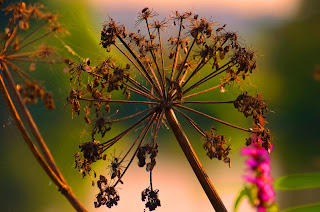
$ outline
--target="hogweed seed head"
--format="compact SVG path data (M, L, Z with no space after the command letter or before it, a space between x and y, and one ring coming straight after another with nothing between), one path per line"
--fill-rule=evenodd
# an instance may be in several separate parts
M51 110L55 109L52 93L46 91L42 85L31 78L27 72L20 67L20 63L30 63L29 70L31 71L35 71L38 63L61 63L60 58L58 61L55 48L41 43L37 48L29 48L34 44L38 43L51 34L63 31L59 23L56 22L57 16L43 11L43 5L37 3L33 5L22 2L18 3L11 3L5 8L0 11L5 11L5 15L10 16L7 26L1 33L0 42L2 47L0 50L0 68L9 74L13 73L19 77L19 84L16 85L16 88L19 92L24 102L30 104L36 104L38 99L42 100L43 104L47 109ZM38 27L30 29L33 19L40 23ZM22 31L27 31L26 35L22 36L21 37Z
M71 91L67 99L73 111L79 115L84 108L84 119L91 127L92 141L82 144L80 152L76 154L77 168L88 174L92 171L91 167L92 163L105 158L103 153L128 134L136 129L139 133L138 137L132 141L132 145L122 158L113 156L111 160L110 171L110 182L102 174L97 183L100 192L97 196L96 207L103 205L110 207L117 204L119 196L115 189L118 183L122 183L124 175L134 159L138 157L138 167L146 166L146 170L150 175L150 186L142 192L142 201L147 200L146 206L151 211L161 205L158 196L159 190L153 189L152 180L152 172L156 166L156 159L159 145L156 141L161 124L166 125L166 111L174 110L189 122L199 134L203 136L203 147L210 159L216 158L223 161L231 166L230 153L231 147L225 135L220 135L213 129L208 133L185 113L194 113L222 124L244 131L255 134L265 140L264 149L270 149L271 141L269 130L259 125L259 119L265 116L267 108L261 96L252 97L246 92L241 93L235 100L225 101L215 101L211 98L198 101L191 101L187 99L215 90L225 92L227 86L232 86L234 82L241 86L248 76L253 73L256 68L256 56L253 50L244 46L239 42L237 33L226 30L226 26L219 27L217 23L189 12L182 13L174 11L169 20L160 21L158 20L150 21L157 13L146 7L138 15L136 26L145 21L147 29L147 34L142 34L139 29L138 32L128 32L126 26L118 25L112 18L102 27L100 45L108 52L112 50L119 51L128 61L124 66L118 64L114 58L109 57L95 65L90 60L85 59L79 63L69 61L69 70ZM189 104L231 104L247 117L252 117L258 127L254 129L240 127L193 109ZM130 115L118 118L119 114L106 116L118 104L146 105L148 107ZM115 137L110 137L108 133L116 123L139 117L136 122ZM174 27L178 27L178 34L170 37L167 41L169 45L169 55L164 55L164 45L161 34ZM120 93L124 94L123 98L113 99L111 93ZM99 144L95 140L98 134L107 139ZM221 81L214 85L211 79L221 77ZM211 83L209 89L204 90L202 85ZM131 152L131 159L125 160ZM203 74L203 69L211 69Z

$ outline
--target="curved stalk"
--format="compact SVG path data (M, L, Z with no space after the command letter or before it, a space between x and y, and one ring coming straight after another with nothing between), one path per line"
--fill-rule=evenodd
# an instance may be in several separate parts
M61 181L65 183L66 182L63 176L57 166L50 151L47 146L36 124L33 119L33 118L28 109L24 103L20 95L16 89L16 85L6 64L2 62L1 65L2 65L4 74L9 85L14 95L18 105L22 113L26 120L28 125L32 132L39 146L42 153L48 164L55 173L60 179Z
M81 212L87 212L87 209L82 204L76 197L69 186L65 183L56 175L52 169L46 162L43 158L38 150L31 140L30 136L26 130L24 125L17 111L7 90L1 75L0 76L0 89L3 96L10 112L18 128L28 147L37 161L49 177L58 188L60 192L64 195L76 211Z
M227 211L222 201L205 171L201 164L190 143L178 121L172 109L171 108L166 110L165 114L170 126L172 129L176 138L180 145L180 146L188 160L188 161L197 177L206 194L212 205L217 212L223 212Z

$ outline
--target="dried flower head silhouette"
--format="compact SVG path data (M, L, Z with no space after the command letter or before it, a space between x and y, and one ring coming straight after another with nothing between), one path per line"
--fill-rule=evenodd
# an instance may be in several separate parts
M81 152L75 153L76 167L85 176L93 172L91 164L99 160L106 160L106 150L112 146L134 129L140 130L140 134L126 153L122 158L114 156L110 161L110 181L104 175L100 175L97 185L100 191L96 197L95 208L105 204L108 208L118 204L119 196L116 187L119 182L123 183L124 175L136 156L139 168L146 166L146 170L150 173L150 186L142 191L142 201L146 201L145 206L151 211L160 206L159 190L154 188L152 180L152 172L156 164L156 159L158 152L157 134L162 123L168 122L176 138L208 197L216 211L227 211L200 163L175 115L177 113L187 120L204 139L203 147L210 159L216 158L223 161L231 166L229 155L231 148L224 135L219 135L214 128L206 132L192 119L184 112L191 112L220 123L240 130L255 134L265 141L262 145L266 150L270 149L271 139L269 131L258 124L258 118L264 116L267 108L260 96L253 97L243 91L235 100L225 101L214 101L207 99L200 101L188 101L189 98L217 89L224 93L226 86L236 83L241 84L256 68L255 52L240 45L237 34L226 30L225 26L219 27L216 23L189 12L180 13L176 11L166 20L149 20L158 14L149 8L145 8L139 13L136 26L145 21L147 31L147 35L142 35L141 31L128 33L125 26L119 25L111 18L101 31L101 46L107 50L116 49L129 61L125 66L116 65L114 58L110 57L93 66L89 59L82 63L70 62L71 90L67 100L71 105L72 111L78 114L84 109L86 122L91 125L90 130L93 139L80 145ZM239 127L196 110L188 106L194 104L232 104L247 117L251 116L259 127L255 130ZM148 105L147 109L141 111L122 118L114 119L107 115L110 111L110 104L123 104ZM115 123L141 116L140 119L118 135L103 142L95 140L96 133L106 138ZM177 28L177 35L168 39L169 49L169 57L165 56L161 35L169 28ZM220 83L207 89L202 89L204 84L209 84L211 79L222 76ZM111 98L111 93L121 90L125 98L115 100ZM91 120L89 114L93 109L96 117ZM255 141L248 138L247 145ZM131 159L126 160L132 150ZM205 74L201 74L201 70L206 70ZM88 75L91 80L87 81ZM87 75L84 82L84 75Z
M35 104L39 97L47 109L51 110L55 108L51 92L46 91L40 84L30 77L28 73L23 69L24 65L30 63L30 71L35 71L37 63L62 63L62 60L56 60L53 47L38 43L48 36L63 30L56 21L56 15L43 11L43 5L40 4L28 5L23 2L17 3L9 3L8 6L2 9L7 17L8 22L4 30L1 30L0 37L0 42L1 46L0 53L0 91L6 103L11 115L28 147L39 164L59 190L67 199L76 211L88 211L76 197L72 192L56 164L27 107L26 103ZM15 105L19 105L21 115L27 121L25 126ZM34 143L33 139L27 130L26 125L27 125L33 135L38 147ZM12 101L11 95L15 97L15 102ZM1 16L1 22L6 19ZM4 2L0 0L0 7ZM19 78L14 81L14 77ZM34 48L37 43L38 47ZM15 84L17 82L22 84Z
M5 29L4 34L1 34L4 44L0 53L0 57L2 69L7 70L9 68L22 80L23 84L18 84L16 87L23 99L25 103L35 104L37 101L37 97L41 99L45 107L51 110L55 108L55 107L52 97L52 93L48 92L38 83L33 79L21 68L16 63L30 63L29 71L34 71L37 63L56 63L55 58L54 47L42 44L40 44L36 49L31 45L51 34L57 32L62 31L62 27L56 22L57 16L50 13L45 13L42 11L43 5L39 4L27 5L23 2L21 3L11 4L4 9L5 14L13 14L9 21L8 25ZM34 21L31 19L42 20L44 21L29 33L23 37L20 37L24 30L28 30L30 21ZM33 36L37 33L42 33L42 35L37 37Z

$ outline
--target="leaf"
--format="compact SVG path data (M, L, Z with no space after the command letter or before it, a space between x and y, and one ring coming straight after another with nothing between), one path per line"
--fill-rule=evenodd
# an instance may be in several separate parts
M243 197L247 196L252 206L253 205L254 205L255 200L254 195L255 197L254 192L255 191L254 187L251 188L245 187L239 192L239 194L235 202L234 207L234 211L236 211L239 205L239 204Z
M316 203L314 204L304 205L292 208L287 209L280 212L319 212L320 210L320 203Z
M279 190L294 190L312 188L319 188L320 186L320 173L306 173L302 174L298 174L285 176L280 178L275 181L275 188Z
M278 204L274 203L267 209L267 212L279 212L280 211L279 206Z

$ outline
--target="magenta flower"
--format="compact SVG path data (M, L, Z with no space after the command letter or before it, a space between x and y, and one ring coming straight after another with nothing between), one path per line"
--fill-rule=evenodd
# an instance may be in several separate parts
M242 155L246 155L250 157L245 161L249 168L247 169L248 173L244 178L248 182L256 186L258 194L257 195L256 207L258 212L265 212L270 205L275 202L275 194L271 183L273 180L270 174L271 167L270 166L270 158L268 153L262 145L263 141L258 137L258 142L254 142L249 146L242 149ZM270 150L272 151L272 145Z

